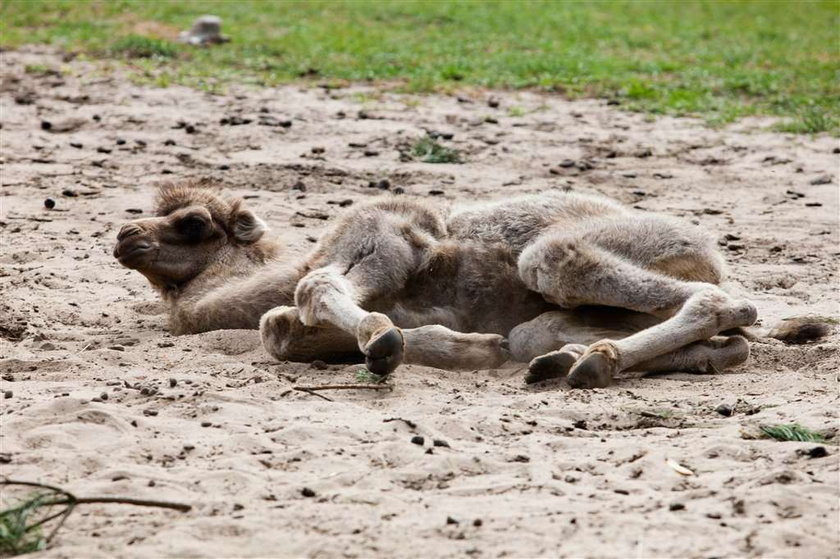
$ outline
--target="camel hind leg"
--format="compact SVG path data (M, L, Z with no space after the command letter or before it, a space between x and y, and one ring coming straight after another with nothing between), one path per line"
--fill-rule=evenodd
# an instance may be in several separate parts
M711 282L719 278L719 269L708 246L679 237L685 231L664 220L659 229L650 224L656 220L646 219L641 230L634 230L635 221L629 220L583 231L572 236L558 231L548 231L525 249L518 260L520 276L529 288L539 292L549 301L567 309L585 305L606 305L654 315L667 320L618 340L608 338L591 344L570 370L568 380L571 386L583 388L601 387L609 384L614 374L632 368L695 342L708 339L722 331L750 325L756 321L756 308L747 301L737 301ZM646 235L655 240L661 237L675 238L661 247L649 245ZM681 269L688 280L675 278L664 273ZM703 266L711 272L706 281L689 281L703 276ZM659 259L651 256L652 248L662 252ZM664 261L669 262L664 271L655 269Z

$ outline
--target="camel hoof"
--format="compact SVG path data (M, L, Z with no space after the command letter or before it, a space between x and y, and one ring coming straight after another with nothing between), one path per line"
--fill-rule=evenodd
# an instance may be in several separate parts
M566 376L579 357L571 353L562 351L556 351L534 358L529 364L529 368L524 380L526 384L530 384L554 378L560 378Z
M614 363L604 354L598 352L594 352L581 358L573 367L568 376L567 381L572 388L602 388L610 385L615 367Z
M396 369L402 362L404 355L404 351L405 343L403 335L400 329L392 326L373 336L364 349L367 369L372 373L383 377L388 375Z

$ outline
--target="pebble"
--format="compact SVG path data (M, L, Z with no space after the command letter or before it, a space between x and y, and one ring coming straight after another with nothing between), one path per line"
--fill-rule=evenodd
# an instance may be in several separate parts
M413 444L420 445L420 446L424 445L425 440L423 436L417 435L416 435L411 438L410 442Z
M78 142L70 142L69 145L74 148L78 149L82 149L83 148L83 144Z
M439 196L444 194L444 191L442 190L434 189L429 191L429 195L432 196Z
M4 398L7 399L11 399L13 396L13 391L9 390L8 390L4 392Z
M327 363L321 360L315 360L311 362L311 367L317 370L326 370L328 367Z
M170 388L173 388L177 386L177 382L179 382L174 378L170 378L169 380L169 384Z
M308 498L315 497L316 495L315 491L307 487L304 487L301 491L301 495Z
M725 404L721 404L714 410L719 414L723 416L728 417L732 416L733 412L732 406Z
M825 174L827 175L822 175L810 181L810 185L820 185L831 184L832 180L831 175Z
M48 209L52 209L55 207L56 203L52 198L46 198L44 201L44 206Z
M672 511L676 511L685 510L685 505L681 503L675 502L676 503L671 503L669 506L669 510Z
M500 102L498 98L492 97L490 98L489 98L487 103L490 108L497 108L500 106Z
M109 154L113 151L109 148L104 147L100 146L101 147L97 147L96 150L98 153Z
M797 451L800 455L807 456L810 458L822 458L828 456L829 454L825 446L817 446L809 449L801 449Z
M442 447L451 448L448 442L442 439L434 439L432 444L436 447Z
M478 518L473 521L473 526L477 527L481 527L483 524L483 523L482 519Z
M212 425L212 423L208 421L202 421L200 425L205 428L213 426Z
M381 153L380 152L376 150L364 150L363 155L367 157L372 157L377 156Z
M451 525L455 525L459 524L459 521L454 518L450 516L448 516L446 520L446 524Z
M116 140L116 144L119 145L124 145L126 144L126 140L121 138L117 138Z

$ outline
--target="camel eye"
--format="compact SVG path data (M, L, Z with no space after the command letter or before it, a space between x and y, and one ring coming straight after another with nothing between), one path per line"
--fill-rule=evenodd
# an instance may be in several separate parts
M189 216L180 220L176 223L176 227L179 233L189 242L200 242L205 236L209 225L203 218L196 216Z

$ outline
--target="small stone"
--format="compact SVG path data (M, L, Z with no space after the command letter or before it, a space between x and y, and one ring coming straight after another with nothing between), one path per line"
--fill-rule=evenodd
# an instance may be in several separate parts
M386 179L383 179L375 183L376 188L380 189L381 190L387 190L391 187L390 181Z
M325 153L325 148L323 147L317 146L311 148L311 152L314 154L321 154Z
M446 520L446 524L449 525L455 525L459 524L459 521L454 518L450 516L448 516Z
M492 97L490 97L487 103L490 108L497 108L500 106L500 102L498 98Z
M429 195L432 196L440 196L444 194L445 192L442 190L436 189L434 189L429 191Z
M171 139L168 139L164 141L164 145L167 146L175 146L176 144L176 142L175 141Z
M52 209L55 207L56 203L52 198L46 198L44 201L44 206L48 209Z
M530 457L529 457L525 455L516 455L510 460L513 462L527 463L530 462Z
M155 480L149 480L147 484L147 486L151 487L155 487L156 485L156 484Z
M832 180L831 175L826 174L818 177L810 181L810 185L820 185L831 184Z
M169 380L169 384L170 388L173 388L177 386L177 379L173 378L170 378Z
M483 524L483 523L482 519L478 518L473 521L473 526L477 527L481 527Z
M197 131L194 125L190 124L189 124L184 127L185 132L188 134L195 134Z
M559 163L559 167L564 168L569 168L574 167L576 163L574 160L569 159L565 159Z
M637 158L646 158L652 156L653 154L652 150L649 148L645 148L638 151L634 154Z
M317 370L326 370L328 367L327 363L321 360L315 360L311 362L311 367Z
M4 398L7 399L11 399L13 396L13 391L9 390L6 390L4 393Z
M62 191L62 195L66 197L77 197L78 195L74 190L70 189L65 189Z
M226 164L222 164L217 168L220 170L229 170L230 168L230 166Z
M305 497L310 498L315 497L316 495L315 491L307 487L304 487L301 491L301 495Z
M99 148L98 146L96 150L98 153L109 154L113 151L109 148L108 148L100 146Z
M669 510L672 511L678 511L683 510L687 507L682 503L674 502L676 503L671 503L669 506Z
M368 149L363 152L364 156L369 157L371 157L378 156L380 152L376 150Z
M721 404L714 410L719 414L723 416L728 417L732 416L733 412L732 406L725 404Z
M829 454L827 450L824 446L818 446L808 449L801 449L797 451L798 454L812 458L822 458L828 456Z
M446 440L440 439L434 439L433 442L433 446L438 447L440 447L451 448L449 444Z
M74 148L78 149L82 149L83 148L83 144L78 142L70 142L69 145Z
M121 138L117 138L116 141L116 145L124 145L126 144L126 140Z
M157 416L158 414L158 410L148 409L147 410L143 410L143 414L146 416Z
M100 394L99 398L104 401L108 400L109 397L107 393L105 392L104 392Z
M200 424L202 428L207 428L212 426L212 423L208 421L204 421Z
M411 438L410 442L413 444L423 446L425 441L424 437L419 435L416 435Z

